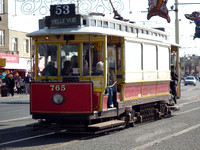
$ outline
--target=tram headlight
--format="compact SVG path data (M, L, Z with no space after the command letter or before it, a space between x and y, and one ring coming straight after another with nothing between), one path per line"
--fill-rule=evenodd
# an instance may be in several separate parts
M58 105L64 103L65 99L63 95L59 93L58 93L54 94L54 96L52 98L53 102Z

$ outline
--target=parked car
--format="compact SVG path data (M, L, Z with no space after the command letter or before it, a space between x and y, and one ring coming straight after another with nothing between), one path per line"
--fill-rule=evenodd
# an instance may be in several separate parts
M184 81L184 85L187 86L189 84L196 86L196 78L193 76L188 76L186 77L185 77Z

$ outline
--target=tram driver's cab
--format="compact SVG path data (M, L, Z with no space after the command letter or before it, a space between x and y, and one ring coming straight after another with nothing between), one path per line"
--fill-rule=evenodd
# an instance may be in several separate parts
M121 44L108 44L106 49L104 45L104 41L98 41L96 42L71 42L65 43L67 42L49 43L41 43L43 42L37 44L36 59L39 61L36 61L37 69L35 76L37 82L65 82L63 83L72 82L85 82L92 81L93 85L93 92L100 94L98 102L99 104L100 99L104 99L104 95L107 94L107 89L111 86L115 86L117 91L117 82L116 78L122 67L121 62ZM110 82L110 72L114 73L114 81Z

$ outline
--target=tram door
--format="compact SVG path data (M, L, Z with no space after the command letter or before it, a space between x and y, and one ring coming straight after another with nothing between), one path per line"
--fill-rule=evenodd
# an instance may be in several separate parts
M178 76L179 80L177 87L176 91L177 89L177 98L179 99L181 96L181 71L180 64L179 51L179 47L177 46L173 46L172 44L171 51L171 64L173 64L175 66L176 72Z

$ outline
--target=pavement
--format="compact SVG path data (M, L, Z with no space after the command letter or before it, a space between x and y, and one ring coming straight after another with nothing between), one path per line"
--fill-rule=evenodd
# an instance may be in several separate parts
M7 102L11 103L10 102L14 103L12 102L19 103L30 103L30 95L28 94L19 94L15 93L14 96L11 96L9 93L8 96L4 97L3 98L0 93L0 97L0 103L9 103Z

